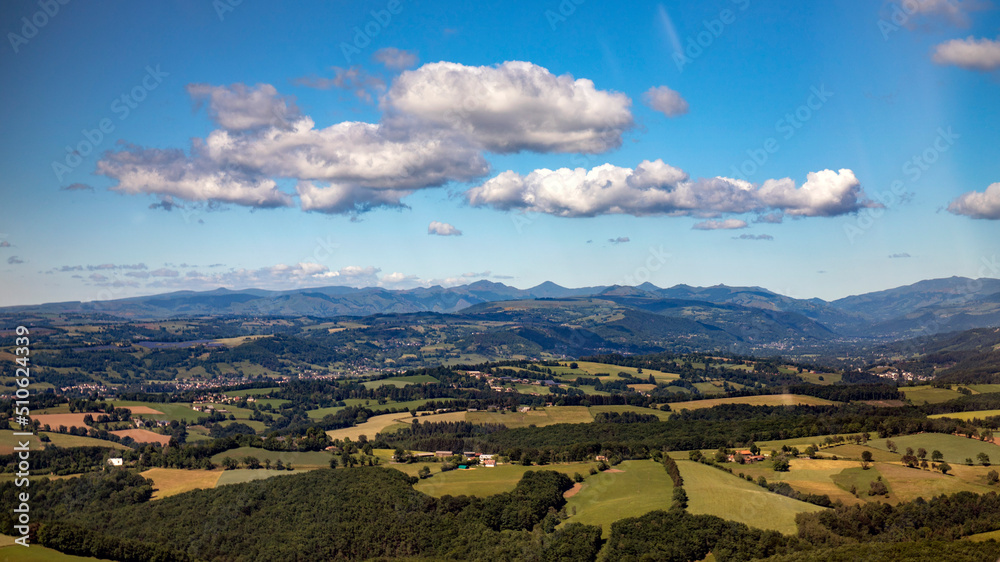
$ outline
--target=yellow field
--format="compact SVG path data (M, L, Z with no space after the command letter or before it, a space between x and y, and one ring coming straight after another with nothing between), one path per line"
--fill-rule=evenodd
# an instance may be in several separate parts
M202 470L171 469L165 468L153 468L139 474L144 477L152 479L155 485L152 499L154 500L175 495L197 489L207 489L214 488L223 471L215 470L210 471Z
M877 468L888 482L894 495L893 502L900 501L910 501L920 497L927 499L942 494L951 494L963 491L968 491L979 494L996 491L996 488L973 482L981 471L985 481L985 474L989 469L985 467L969 467L952 465L952 469L947 476L935 471L908 468L900 464L876 463Z
M768 395L710 399L670 403L671 410L678 411L685 409L691 410L714 407L718 405L727 404L770 405L830 405L836 402L810 396L786 394L779 395Z
M958 412L951 413L931 415L927 417L933 419L948 418L957 419L967 421L975 418L984 419L991 416L1000 416L1000 410L978 410L974 411Z
M493 423L503 424L510 428L525 427L533 424L540 427L560 423L588 423L593 421L593 417L586 406L554 406L525 412L469 412L466 418L469 422L478 424Z
M42 432L38 435L47 435L50 439L51 444L55 446L67 448L74 447L91 446L104 447L118 449L126 449L127 447L118 443L87 437L83 437L66 434L62 434L50 432ZM10 454L14 452L17 441L11 430L0 430L0 454ZM29 447L32 450L38 450L42 448L42 443L37 435L27 439L30 440ZM19 438L22 442L25 438Z
M214 343L220 343L228 347L235 347L249 341L269 337L268 335L251 335L247 336L241 336L229 338L222 338L214 340Z
M790 460L790 470L786 472L775 472L770 462L764 462L747 465L731 464L725 464L736 474L742 473L751 475L755 479L762 475L768 482L784 482L801 492L821 495L825 494L835 501L839 499L847 504L857 503L861 501L845 490L836 485L832 477L849 468L856 468L860 466L860 462L845 460L805 459L796 458Z

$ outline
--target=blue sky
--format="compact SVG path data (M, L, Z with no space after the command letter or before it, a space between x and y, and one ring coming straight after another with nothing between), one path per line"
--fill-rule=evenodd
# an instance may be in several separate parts
M987 2L927 0L807 3L750 1L605 3L589 0L520 3L302 2L283 6L251 0L192 0L147 4L5 2L0 8L0 109L4 133L0 139L0 305L115 298L183 289L287 288L341 284L398 288L490 280L525 288L549 280L568 286L633 283L758 285L793 297L829 299L946 276L1000 277L997 260L1000 225L1000 9Z

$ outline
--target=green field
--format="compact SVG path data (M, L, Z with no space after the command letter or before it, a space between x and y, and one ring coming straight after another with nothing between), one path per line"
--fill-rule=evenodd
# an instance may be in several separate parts
M658 509L668 510L672 502L673 484L663 465L649 460L624 461L613 469L623 472L605 471L592 476L587 476L580 491L568 499L566 510L571 515L567 521L602 526L605 538L609 537L611 524L620 519L628 517L637 517Z
M882 473L878 468L880 464L877 463L866 471L859 466L847 468L832 476L832 480L840 489L849 492L853 486L859 493L862 500L875 501L884 498L892 503L897 502L892 484ZM867 496L869 489L870 491L871 482L876 481L879 477L883 477L882 479L889 491L888 497L882 496Z
M900 387L900 391L904 394L906 398L916 405L927 403L931 404L944 402L964 396L955 390L940 388L935 388L929 385L920 385L922 386L904 387Z
M514 384L513 386L518 393L523 394L533 394L546 395L550 394L550 390L548 386L542 385Z
M429 375L414 375L412 376L406 376L392 377L385 379L366 382L362 385L369 389L377 388L381 386L390 385L398 387L402 387L411 384L415 384L436 383L440 381Z
M963 537L963 540L968 540L974 542L980 542L984 541L993 540L1000 541L1000 530L996 530L998 531L993 531L976 534Z
M715 468L695 462L682 460L677 463L684 481L684 487L689 499L688 511L693 514L709 514L764 529L775 530L785 534L796 533L795 517L797 513L822 511L824 508L769 492L765 489Z
M565 473L570 476L577 472L585 476L596 463L555 464L540 466L524 466L512 464L506 464L491 468L480 467L467 470L454 470L442 473L440 463L401 464L384 465L414 476L425 465L430 468L432 476L417 483L414 488L431 496L440 497L444 495L472 495L483 497L513 490L526 471L551 470Z
M928 452L927 459L930 463L932 450L940 450L946 461L951 464L962 463L968 458L972 458L974 463L979 452L985 452L994 463L1000 463L1000 448L995 444L953 435L933 433L918 434L894 437L890 438L896 445L899 452L903 453L908 446L916 451L922 447ZM869 446L884 450L888 450L885 439L874 439L869 442Z
M972 384L970 385L963 385L965 386L974 392L979 393L1000 393L1000 384Z
M889 451L863 445L849 444L845 445L840 445L820 450L820 455L824 457L837 456L838 458L849 459L860 461L863 452L868 451L872 453L873 460L877 462L898 462L902 455L898 453L893 453Z
M34 544L26 548L17 544L10 546L5 546L0 549L0 562L72 562L97 561L102 559L90 557L82 557L64 554L57 551Z
M803 381L815 384L830 385L841 382L843 376L839 373L811 373L806 371L802 373L796 373ZM823 380L819 380L821 376Z
M719 394L724 392L722 382L699 382L693 384L698 391L703 394Z
M975 418L984 419L991 416L1000 416L1000 410L979 410L975 411L957 412L951 413L930 415L928 417L933 419L948 418L963 420L971 420Z
M207 413L194 411L190 403L166 403L126 401L116 400L110 402L116 407L145 406L164 413L162 415L142 414L136 414L136 416L146 419L175 421L180 421L185 420L189 422L195 422L200 417L207 417Z
M266 459L270 459L272 464L280 460L285 464L292 463L294 468L319 467L329 468L331 453L324 451L310 451L306 452L290 451L269 451L264 449L249 447L242 447L219 453L211 458L213 463L220 465L226 456L238 460L248 456L254 456L262 462Z
M376 412L392 409L405 409L414 410L431 401L440 402L447 402L453 400L453 398L436 398L434 399L421 399L398 402L394 402L390 401L383 405L378 404L377 400L359 399L348 399L344 400L345 406L337 406L312 410L306 412L311 419L322 419L325 415L335 413L347 407L363 405Z
M224 470L216 482L215 487L232 484L236 484L258 480L268 479L272 477L299 474L307 470L296 469L291 471L281 470L283 471L260 469L255 470L247 469Z
M572 381L579 377L586 377L591 378L602 373L602 380L618 380L618 372L624 372L640 379L648 379L651 374L657 382L667 382L679 379L679 375L672 373L644 369L639 373L638 368L584 361L577 361L578 369L569 369L570 362L561 362L560 366L554 367L544 367L553 371L555 377L565 380Z

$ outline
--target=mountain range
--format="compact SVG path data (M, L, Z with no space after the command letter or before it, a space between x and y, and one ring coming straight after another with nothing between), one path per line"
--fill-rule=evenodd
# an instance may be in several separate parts
M696 288L684 284L662 289L648 282L638 286L603 286L567 288L548 281L527 290L484 280L456 287L436 286L403 290L335 286L279 291L252 289L234 291L222 288L205 292L183 291L156 295L95 302L67 302L0 308L2 314L99 313L136 321L196 316L306 316L319 318L433 312L446 314L526 316L534 313L532 307L502 305L510 302L545 300L548 310L577 308L582 301L613 303L617 316L630 316L631 324L655 326L668 321L671 332L690 334L720 329L742 339L758 331L762 340L792 338L818 341L848 338L896 339L1000 325L1000 280L953 277L921 281L910 285L828 301L816 298L796 299L759 287L735 287L723 285ZM573 324L573 313L558 321Z

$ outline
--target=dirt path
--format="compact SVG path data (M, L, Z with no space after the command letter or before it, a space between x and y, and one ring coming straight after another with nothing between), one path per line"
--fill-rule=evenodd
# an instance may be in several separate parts
M568 499L572 497L581 491L583 487L583 483L575 483L571 489L564 492L564 499Z

